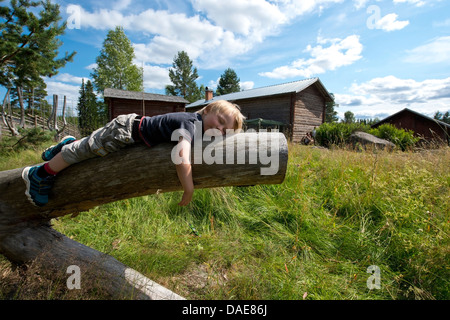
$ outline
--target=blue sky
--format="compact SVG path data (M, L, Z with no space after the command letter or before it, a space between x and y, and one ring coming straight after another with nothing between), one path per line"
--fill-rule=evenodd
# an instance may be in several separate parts
M58 75L46 80L49 97L53 94L65 95L75 106L82 78L89 78L107 32L120 24L135 48L136 64L144 67L145 92L164 93L164 86L170 83L168 71L177 52L183 50L187 52L197 68L200 77L197 82L214 89L221 74L229 67L235 70L241 81L241 88L250 89L318 76L329 92L334 93L340 117L347 111L352 111L357 118L372 117L383 118L406 107L431 116L437 111L450 111L450 1L446 0L193 0L154 0L78 1L52 0L61 6L62 15L69 27L62 38L63 44L59 51L77 51L74 61L61 70Z

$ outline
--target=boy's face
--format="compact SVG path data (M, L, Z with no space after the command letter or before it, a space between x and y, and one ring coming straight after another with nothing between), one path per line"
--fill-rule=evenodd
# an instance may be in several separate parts
M222 135L225 135L227 129L234 129L234 118L231 114L221 113L207 112L205 111L202 116L204 130L207 135L209 129L216 129L220 131Z

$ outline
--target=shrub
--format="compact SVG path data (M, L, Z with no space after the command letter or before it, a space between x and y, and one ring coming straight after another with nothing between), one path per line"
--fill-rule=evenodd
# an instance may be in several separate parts
M44 131L38 128L33 128L31 129L18 129L21 135L12 137L8 136L3 137L0 141L0 154L6 154L10 152L19 152L25 150L34 149L39 148L42 144L51 142L53 138L54 132L48 131Z
M324 123L316 130L316 140L321 146L329 147L333 145L337 145L339 146L347 143L350 135L356 131L361 131L368 132L369 126L364 124L358 123Z
M420 138L414 136L414 132L411 130L405 131L407 130L397 128L391 124L383 124L378 127L371 129L367 132L379 138L387 140L393 143L403 151L410 149L418 142Z
M317 143L328 148L333 145L342 146L348 143L351 134L357 131L362 131L373 135L379 138L387 140L393 143L403 151L413 148L420 138L414 136L414 132L411 130L400 129L391 124L383 124L376 128L370 128L370 126L362 123L324 123L317 129L316 138Z

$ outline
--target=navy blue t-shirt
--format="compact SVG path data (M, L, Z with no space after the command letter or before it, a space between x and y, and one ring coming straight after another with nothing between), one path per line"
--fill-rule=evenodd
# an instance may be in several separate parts
M179 135L185 137L191 144L193 141L196 127L195 123L200 120L200 124L197 124L197 128L202 128L202 117L199 113L176 112L150 117L143 117L140 123L139 131L141 137L147 145L152 146L164 142L171 142L172 134L176 129L184 129L179 131Z

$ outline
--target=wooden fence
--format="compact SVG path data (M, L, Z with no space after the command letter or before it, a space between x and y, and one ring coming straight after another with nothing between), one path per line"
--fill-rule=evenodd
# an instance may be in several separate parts
M50 130L48 124L48 120L38 115L25 114L25 128L40 128L44 130ZM64 127L64 121L58 117L57 121L57 125L55 129L58 128L59 130L63 129L59 136L70 135L80 139L81 135L78 126L67 122ZM20 128L21 115L18 113L13 112L11 115L4 116L9 120L10 116L16 128ZM0 124L2 133L0 137L4 135L11 135L11 131L0 121ZM55 132L56 135L56 129Z
M11 88L8 88L8 90L3 101L1 112L0 127L0 138L4 135L8 134L17 135L18 133L17 128L41 128L44 130L52 130L55 134L55 140L66 135L71 135L81 139L80 132L77 125L73 124L67 123L65 116L66 112L66 96L64 96L63 108L61 116L58 116L58 95L53 95L53 102L52 111L50 117L47 119L42 116L38 115L27 114L24 107L21 88L18 88L19 101L21 113L17 113L11 106L10 96L9 96Z

